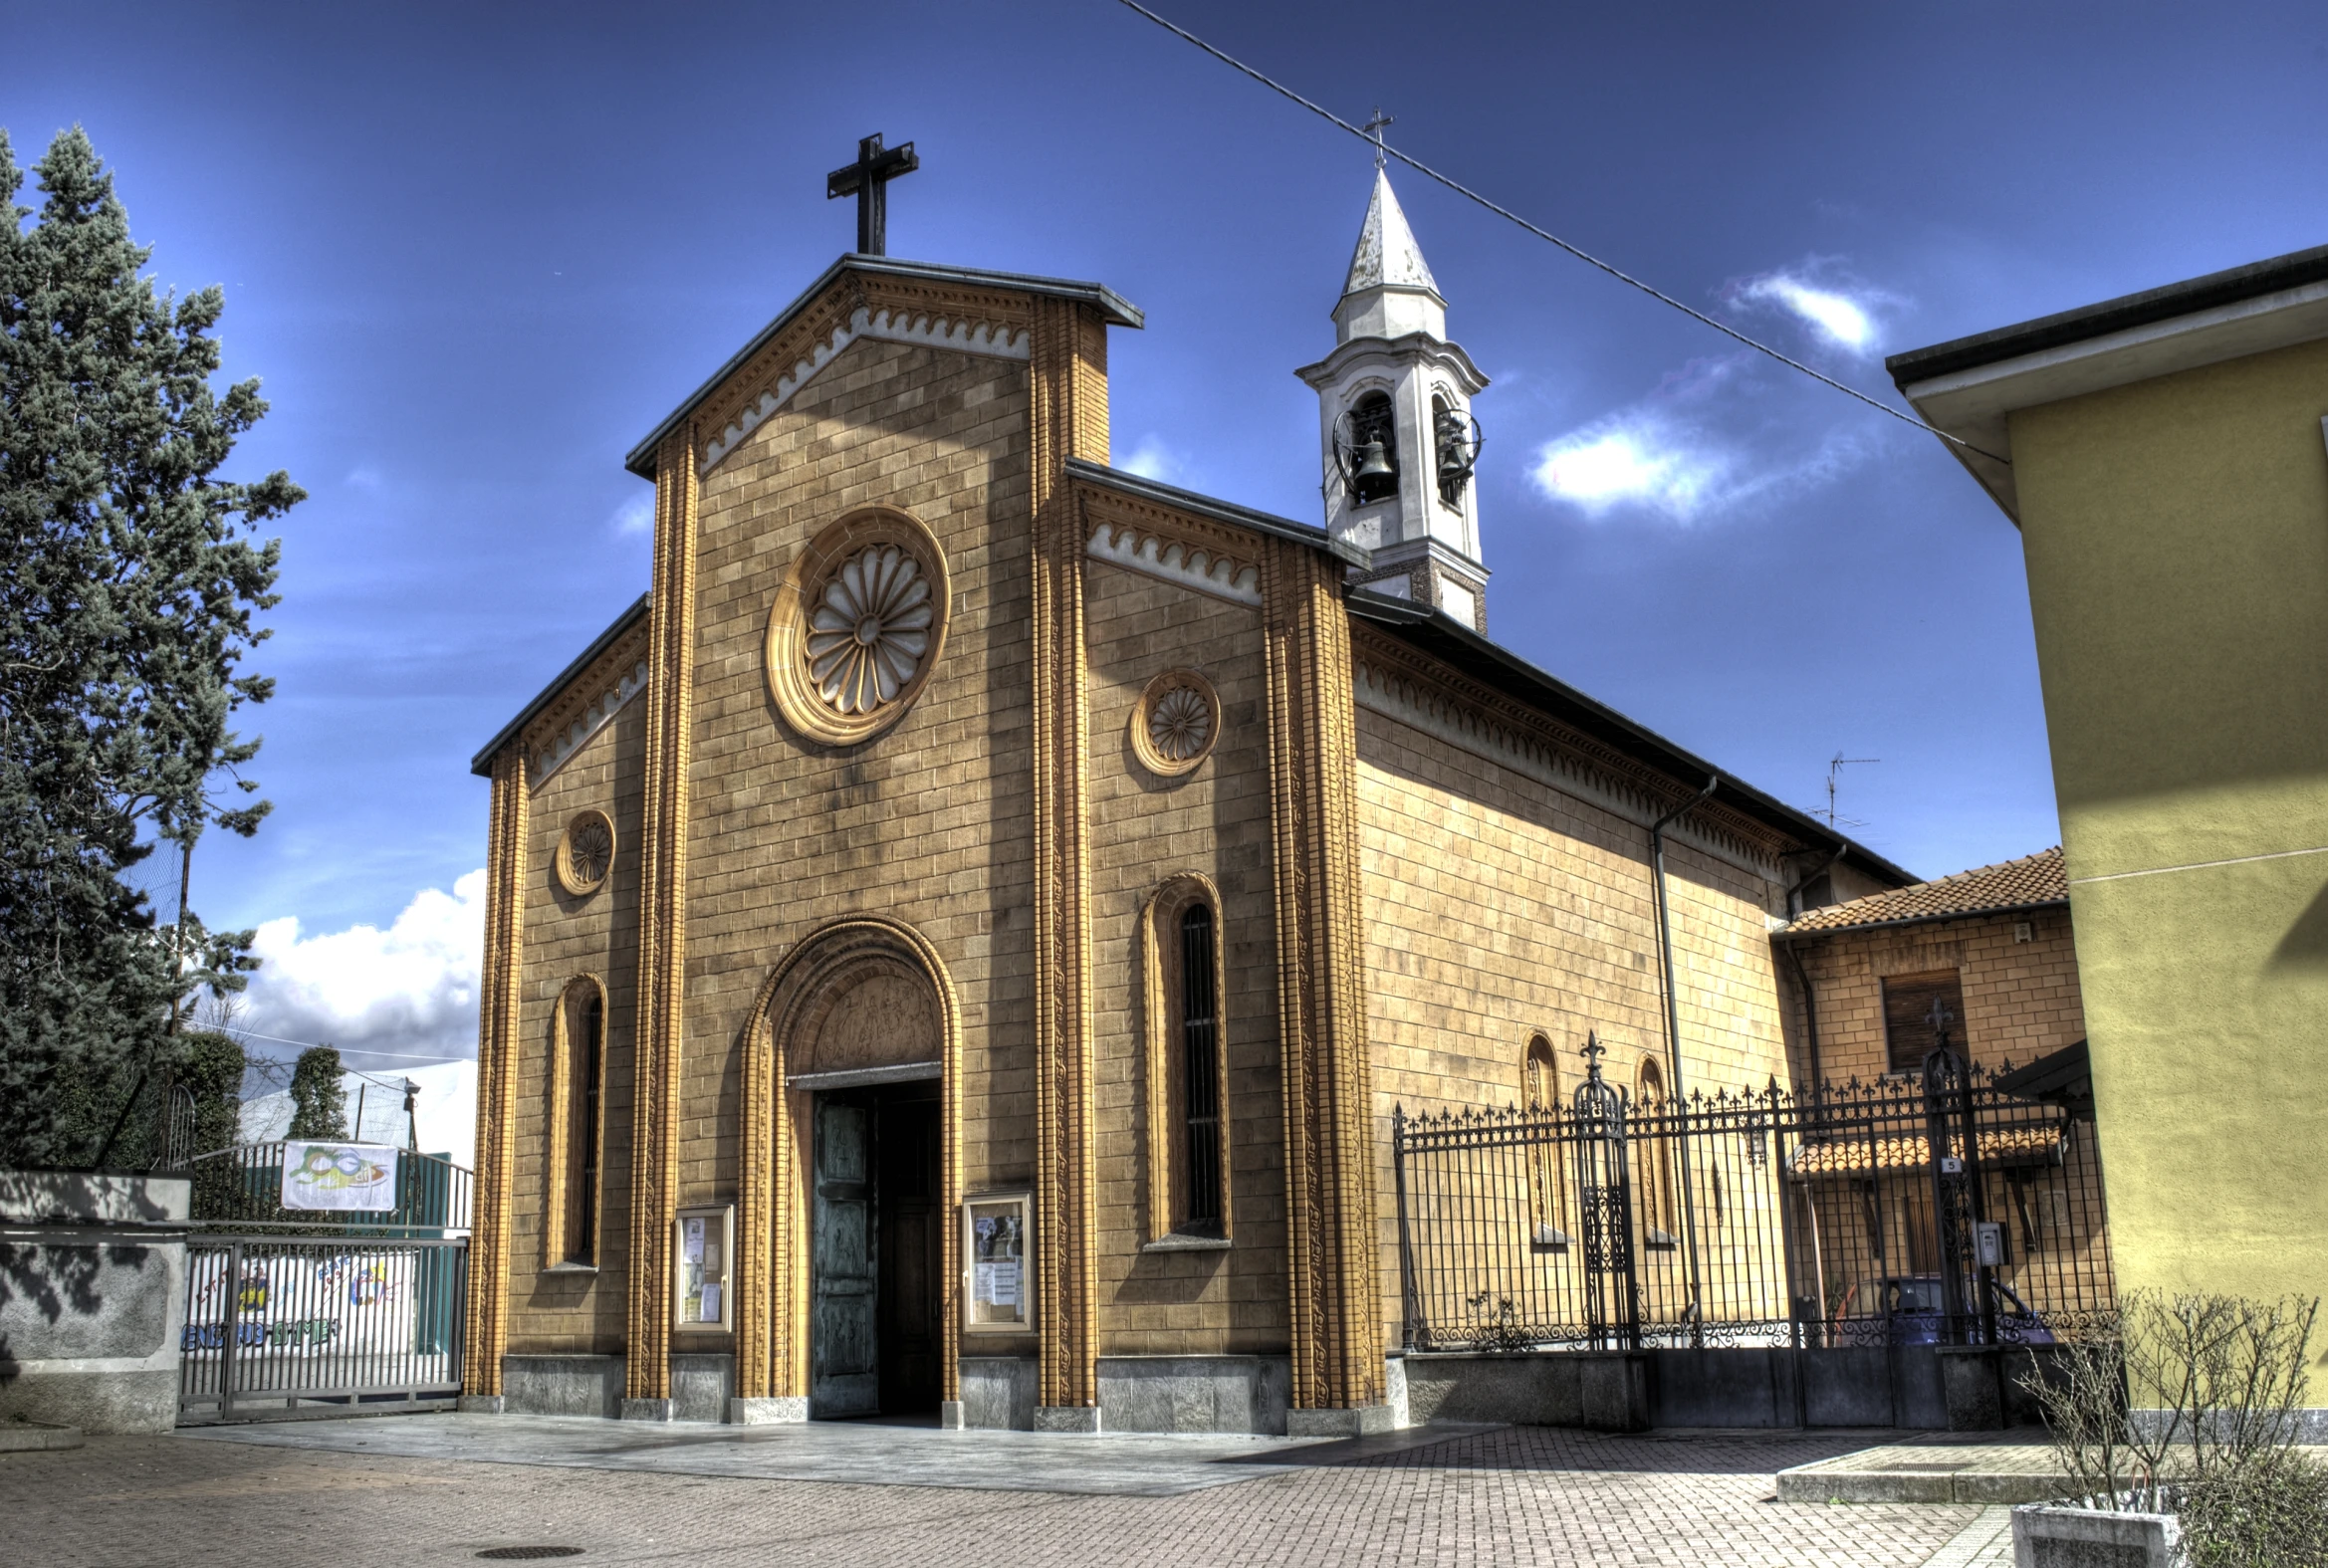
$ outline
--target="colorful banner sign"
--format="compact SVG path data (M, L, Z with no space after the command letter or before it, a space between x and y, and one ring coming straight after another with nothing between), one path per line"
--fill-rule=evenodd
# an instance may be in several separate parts
M280 1202L286 1210L385 1213L396 1209L398 1151L392 1147L340 1143L289 1141L284 1142Z

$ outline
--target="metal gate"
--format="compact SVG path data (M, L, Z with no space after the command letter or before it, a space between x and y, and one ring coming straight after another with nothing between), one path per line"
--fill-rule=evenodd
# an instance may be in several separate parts
M195 1233L189 1236L178 1421L188 1424L448 1409L461 1393L469 1235L469 1172L438 1158L399 1151L395 1210L374 1215L287 1212L280 1203L283 1144L240 1146L192 1161Z

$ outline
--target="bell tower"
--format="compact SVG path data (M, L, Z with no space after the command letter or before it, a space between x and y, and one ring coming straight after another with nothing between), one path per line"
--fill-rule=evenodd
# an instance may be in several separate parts
M1372 195L1340 299L1332 312L1338 342L1328 357L1295 372L1319 394L1325 526L1329 534L1372 551L1374 566L1362 578L1369 587L1431 604L1474 629L1485 631L1487 570L1480 559L1475 470L1481 444L1470 400L1489 384L1463 348L1445 338L1445 305L1379 160Z

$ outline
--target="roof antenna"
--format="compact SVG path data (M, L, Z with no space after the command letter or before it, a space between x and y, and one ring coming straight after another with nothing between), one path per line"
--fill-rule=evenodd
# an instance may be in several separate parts
M1831 829L1843 826L1859 827L1866 825L1863 820L1839 817L1836 804L1838 781L1841 768L1848 766L1880 764L1881 759L1853 759L1845 757L1840 751L1828 763L1826 782L1827 806L1822 810L1814 810L1809 814L1825 817Z

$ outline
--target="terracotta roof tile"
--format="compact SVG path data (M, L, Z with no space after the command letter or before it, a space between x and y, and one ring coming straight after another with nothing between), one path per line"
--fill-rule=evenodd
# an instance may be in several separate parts
M1952 917L2063 903L2067 901L2067 884L2061 848L2056 846L2035 854L1810 911L1789 923L1785 933L1793 935Z

